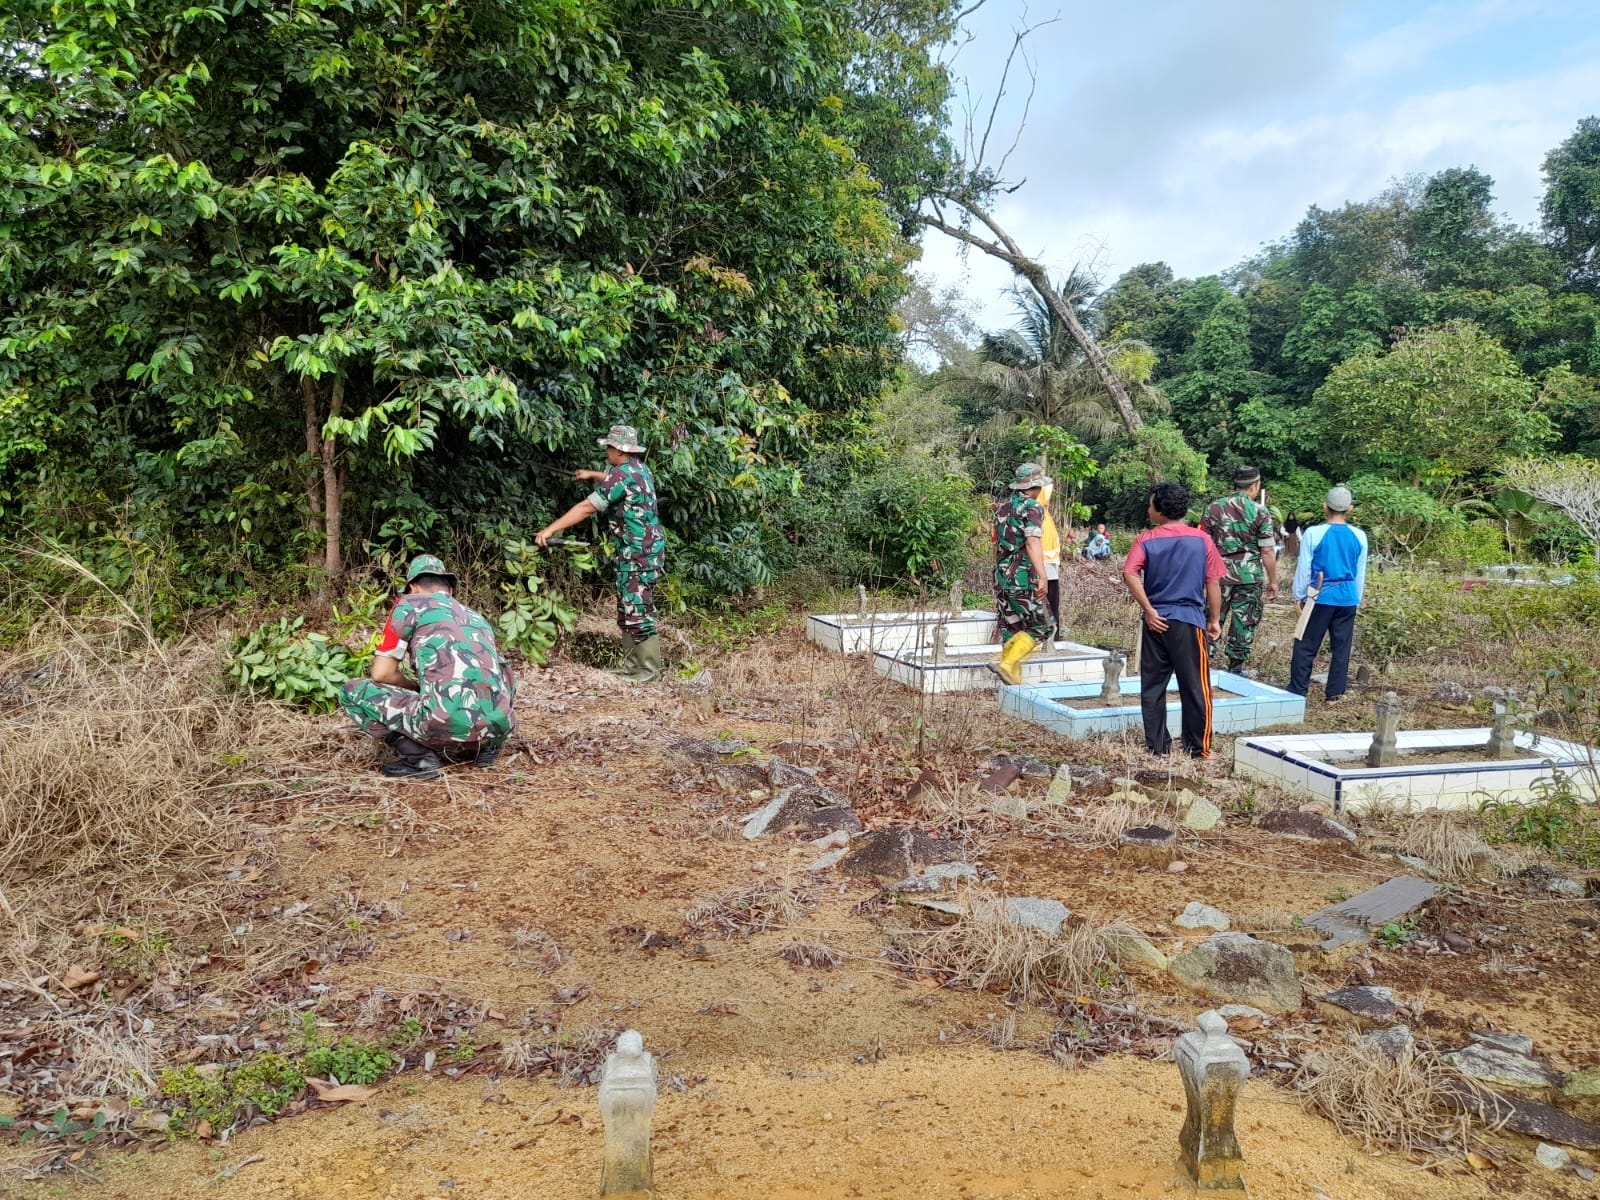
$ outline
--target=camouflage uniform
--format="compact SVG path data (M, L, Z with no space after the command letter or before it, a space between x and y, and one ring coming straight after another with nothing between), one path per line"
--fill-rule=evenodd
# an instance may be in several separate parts
M1216 545L1226 565L1226 574L1221 584L1222 611L1224 630L1223 650L1230 670L1243 667L1251 655L1255 630L1263 616L1266 575L1260 549L1274 545L1274 523L1269 509L1241 492L1210 503L1201 523ZM1216 654L1217 646L1211 645L1209 653Z
M363 730L380 739L394 731L434 750L456 745L499 746L515 728L513 676L498 650L492 630L482 616L443 592L403 595L396 604L382 634L377 653L403 662L409 659L420 687L418 691L380 684L368 679L348 681L341 690L341 708Z
M1040 644L1050 641L1054 627L1045 599L1036 590L1037 583L1027 551L1027 539L1042 537L1044 514L1041 504L1021 491L1014 490L995 507L995 534L996 564L994 576L997 615L1003 643L1018 633L1028 633Z
M653 588L664 566L665 541L659 519L653 475L642 461L633 458L609 468L600 484L587 500L606 518L616 558L617 623L623 634L637 644L657 634Z

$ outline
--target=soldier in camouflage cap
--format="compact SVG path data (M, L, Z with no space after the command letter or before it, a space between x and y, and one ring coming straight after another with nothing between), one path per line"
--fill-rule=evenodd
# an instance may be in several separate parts
M1263 615L1265 601L1275 599L1278 592L1273 516L1262 500L1262 477L1259 468L1240 465L1232 475L1233 495L1212 502L1204 513L1202 525L1216 545L1227 567L1221 586L1223 618L1226 633L1223 647L1230 672L1243 671L1251 654L1255 632ZM1218 649L1215 643L1208 648L1213 656Z
M442 756L475 749L475 766L490 767L515 726L513 677L483 616L453 599L456 579L434 555L414 557L406 573L407 590L395 604L377 646L370 679L348 681L341 690L341 708L359 727L388 744L399 757L382 768L386 777L432 778L444 768ZM401 662L409 662L416 680L408 679L401 671Z
M641 457L645 451L633 426L613 426L599 444L607 450L608 471L577 470L574 478L598 483L594 491L535 536L541 547L555 534L598 514L604 514L611 534L616 565L617 621L627 648L627 660L619 674L636 682L654 682L662 677L661 646L656 623L653 588L664 567L665 538L659 519L654 478Z
M997 621L1004 644L999 664L992 669L1010 684L1020 683L1022 660L1054 636L1054 623L1046 602L1048 587L1042 550L1044 512L1039 499L1043 489L1053 484L1037 464L1027 463L1018 468L1009 486L1009 494L994 509L996 562L994 577Z

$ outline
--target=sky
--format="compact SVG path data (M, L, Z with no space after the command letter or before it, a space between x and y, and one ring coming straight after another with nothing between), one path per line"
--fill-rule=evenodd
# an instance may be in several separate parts
M1181 278L1222 272L1290 232L1308 208L1371 199L1397 178L1474 165L1495 179L1497 208L1517 224L1537 223L1543 155L1571 134L1580 118L1600 113L1600 2L1590 0L1123 0L1119 2L988 0L966 21L973 38L954 53L953 72L967 84L951 117L959 140L969 107L985 119L1018 25L1060 17L1024 41L1037 77L1030 110L1004 176L1021 187L994 205L999 221L1057 276L1078 263L1092 264L1105 285L1139 262L1166 261ZM938 283L959 285L986 329L1012 324L1009 270L929 230L918 269ZM1013 141L1029 84L1019 62L997 113L987 155L993 164Z

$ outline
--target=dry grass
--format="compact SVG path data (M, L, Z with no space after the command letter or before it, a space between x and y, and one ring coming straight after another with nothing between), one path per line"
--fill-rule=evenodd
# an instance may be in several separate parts
M790 924L801 918L812 905L812 899L799 889L768 881L761 881L754 884L726 889L702 898L681 913L686 928L690 934L700 936L740 937Z
M541 930L533 928L520 928L510 931L512 946L520 963L533 966L540 975L550 974L567 961L567 953L552 936Z
M969 892L967 915L952 925L929 933L906 957L910 966L942 977L948 984L980 991L996 990L1016 994L1027 1001L1043 1000L1057 993L1073 994L1098 988L1118 974L1107 954L1101 927L1091 922L1073 922L1055 936L1014 922L1007 914L1003 897Z
M1348 1042L1329 1045L1308 1056L1293 1081L1308 1107L1330 1120L1344 1134L1360 1138L1365 1148L1393 1147L1407 1152L1465 1146L1470 1122L1462 1113L1463 1099L1490 1103L1484 1091L1452 1070L1440 1055L1420 1050L1392 1060L1384 1051L1353 1036Z
M823 943L795 940L777 950L777 956L794 965L802 967L829 969L839 966L844 960L844 955L839 951Z
M1155 805L1141 805L1126 801L1113 801L1086 806L1080 815L1066 815L1051 822L1047 827L1048 831L1086 848L1107 848L1116 846L1122 834L1130 828L1150 823L1156 811Z
M214 648L190 641L171 649L66 636L52 646L38 645L8 661L3 676L29 680L11 694L0 721L0 876L13 881L47 878L80 880L99 873L181 879L232 851L241 841L244 823L232 804L246 759L306 740L306 724L279 710L222 694L214 684L217 662Z
M1486 864L1493 861L1493 852L1485 845L1474 826L1455 814L1433 811L1416 814L1406 825L1401 842L1406 852L1427 862L1443 877L1458 880L1475 878L1484 875Z

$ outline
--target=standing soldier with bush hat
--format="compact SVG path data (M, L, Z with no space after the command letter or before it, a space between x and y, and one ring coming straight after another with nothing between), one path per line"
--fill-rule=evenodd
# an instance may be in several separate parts
M1244 670L1252 651L1255 631L1263 616L1264 601L1275 599L1278 593L1275 531L1271 513L1261 501L1262 477L1259 468L1240 465L1232 474L1233 495L1212 502L1206 509L1202 523L1223 558L1227 573L1221 585L1223 614L1226 636L1223 647L1229 672ZM1212 645L1209 653L1215 654L1218 646Z
M420 554L407 566L406 591L394 606L378 643L369 679L347 681L341 689L340 708L363 730L385 742L399 757L382 768L383 775L394 778L434 778L444 767L441 755L475 746L475 766L489 768L515 726L513 677L483 616L454 599L456 578L436 556ZM411 663L415 679L409 679L400 671L403 660Z
M654 478L642 459L645 450L634 427L616 425L597 443L607 450L608 471L575 470L574 479L598 482L595 490L535 536L536 543L545 547L550 537L597 514L606 514L616 560L617 622L626 645L626 659L620 675L637 682L655 682L662 676L661 645L657 630L653 588L664 567L665 539L659 519Z
M1010 495L995 507L996 568L994 576L997 621L1004 646L996 671L1006 683L1021 683L1021 663L1037 646L1053 637L1054 628L1046 602L1048 587L1042 548L1044 512L1039 500L1042 490L1053 485L1040 466L1028 462L1019 467L1009 485Z

